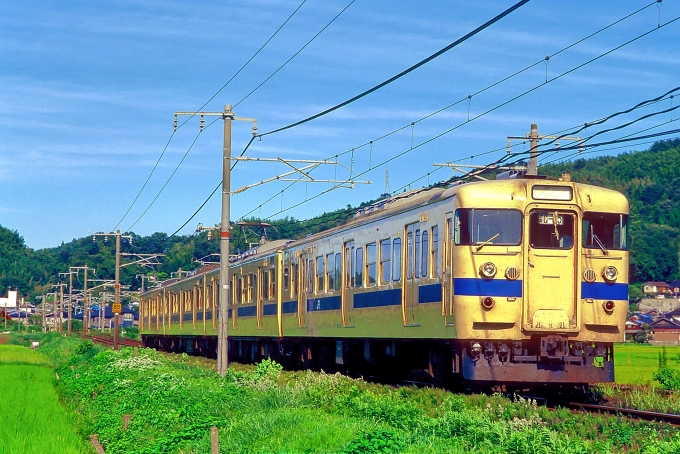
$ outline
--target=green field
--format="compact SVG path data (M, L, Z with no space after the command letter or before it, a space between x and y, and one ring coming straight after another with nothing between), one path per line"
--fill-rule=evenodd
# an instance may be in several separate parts
M54 372L48 365L48 359L41 354L21 346L9 345L0 345L0 387L3 391L3 396L0 400L0 414L4 423L0 425L0 454L59 453L88 453L93 451L77 434L74 428L76 423L60 404L53 385L55 378Z
M658 369L658 357L663 347L643 344L617 344L615 347L615 377L616 383L623 384L628 384L647 385L652 384L654 372ZM678 362L680 359L680 346L667 346L666 351L669 360L668 365L672 367L679 367Z

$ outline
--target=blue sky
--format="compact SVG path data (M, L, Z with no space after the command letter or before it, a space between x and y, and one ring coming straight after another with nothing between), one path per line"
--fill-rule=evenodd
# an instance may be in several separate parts
M26 1L0 3L0 225L18 231L32 248L52 247L95 231L131 230L138 234L172 233L187 221L221 180L222 126L219 121L199 134L198 119L191 119L173 134L173 112L198 110L242 67L300 4L302 0L220 2L126 1ZM235 220L245 216L310 218L324 212L376 198L385 191L387 167L390 192L422 186L451 177L452 169L434 167L432 163L486 164L503 156L507 135L523 135L537 122L541 135L570 130L680 87L680 20L658 28L680 16L679 1L558 2L533 0L500 21L431 62L378 91L324 117L253 142L245 155L250 157L318 160L338 156L339 165L320 166L311 173L317 179L348 179L350 167L356 179L373 182L329 191L332 183L268 183L232 196L231 217ZM516 2L307 0L268 45L202 110L219 111L231 103L237 116L257 118L259 133L271 131L327 109L383 81L436 52L508 8ZM253 184L291 169L281 163L239 163L232 174L232 188ZM597 139L610 140L651 128L646 134L677 129L680 111L658 115ZM678 105L680 99L667 99L579 133L584 136ZM220 190L180 233L191 233L199 222L210 226L220 221ZM233 154L241 153L250 138L251 124L236 122L233 129ZM649 143L633 142L621 147L599 147L583 158L646 149ZM345 8L333 23L255 92L243 98L288 60ZM557 52L649 4L648 8L567 50ZM536 66L467 100L473 94L536 62ZM574 68L652 30L648 35L578 69ZM542 162L574 158L571 153L543 155ZM529 94L480 116L536 86ZM418 120L456 102L453 106L422 121ZM150 174L148 184L132 204Z

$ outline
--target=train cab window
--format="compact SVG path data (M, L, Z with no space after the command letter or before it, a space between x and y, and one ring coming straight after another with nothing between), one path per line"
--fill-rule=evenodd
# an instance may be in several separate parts
M392 258L392 281L396 282L400 281L401 275L401 264L402 260L401 251L402 246L401 243L401 238L394 238L392 245Z
M429 262L428 264L429 252L428 231L423 229L422 236L422 246L421 250L422 254L421 267L421 277L428 277L428 268Z
M375 286L377 282L377 247L376 243L371 243L366 245L366 286Z
M325 290L325 284L324 280L325 278L325 274L324 257L322 256L316 258L316 289L318 293L323 293Z
M586 212L583 216L583 240L582 238L583 247L590 248L599 248L605 250L626 250L628 241L627 236L627 230L628 216L623 214Z
M391 243L390 239L386 239L381 241L380 246L380 285L384 285L389 283L391 275Z
M432 271L432 277L435 277L439 275L439 257L438 234L438 226L433 226L431 230L432 232L432 247L431 251Z
M559 249L571 249L573 245L574 231L574 214L555 211L535 211L530 212L529 221L529 242L531 247L536 248Z
M520 211L514 210L486 209L458 209L455 213L454 239L456 245L520 245L522 236L522 215Z
M358 246L355 250L355 264L354 287L361 287L363 284L363 265L364 261L363 248Z
M335 268L334 270L335 280L333 288L338 291L341 287L341 277L342 261L342 257L340 253L336 253L335 256Z

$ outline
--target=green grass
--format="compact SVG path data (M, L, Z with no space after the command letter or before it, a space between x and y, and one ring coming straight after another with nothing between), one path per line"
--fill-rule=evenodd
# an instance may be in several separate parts
M642 344L617 344L614 349L615 353L614 357L615 367L615 380L617 384L651 385L653 381L653 374L657 370L658 366L657 362L659 353L662 351L662 347ZM680 346L667 346L666 350L669 360L669 367L678 367L678 360L680 357Z
M5 344L7 345L0 345L0 365L5 364L20 364L43 365L50 365L50 359L38 351L31 350L25 347L17 345Z
M0 400L0 413L4 422L0 426L0 454L43 454L54 453L64 454L93 452L74 430L75 421L60 404L53 386L55 378L54 372L48 367L38 365L10 364L0 364L0 387L3 391L3 396ZM27 351L26 361L17 355L17 351L8 350L3 347L0 351L0 358L15 363L35 361L39 363L40 359L36 352Z

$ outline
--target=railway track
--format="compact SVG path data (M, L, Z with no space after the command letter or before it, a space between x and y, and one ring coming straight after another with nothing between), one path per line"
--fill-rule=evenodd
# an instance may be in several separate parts
M88 335L87 338L97 343L110 346L114 346L114 341L112 336L102 336ZM143 341L134 340L126 338L119 337L118 344L119 346L136 347L143 348L144 346Z
M667 423L676 426L680 426L680 415L639 410L622 408L611 406L591 404L571 402L567 405L571 410L583 411L593 413L609 414L623 416L633 419Z

